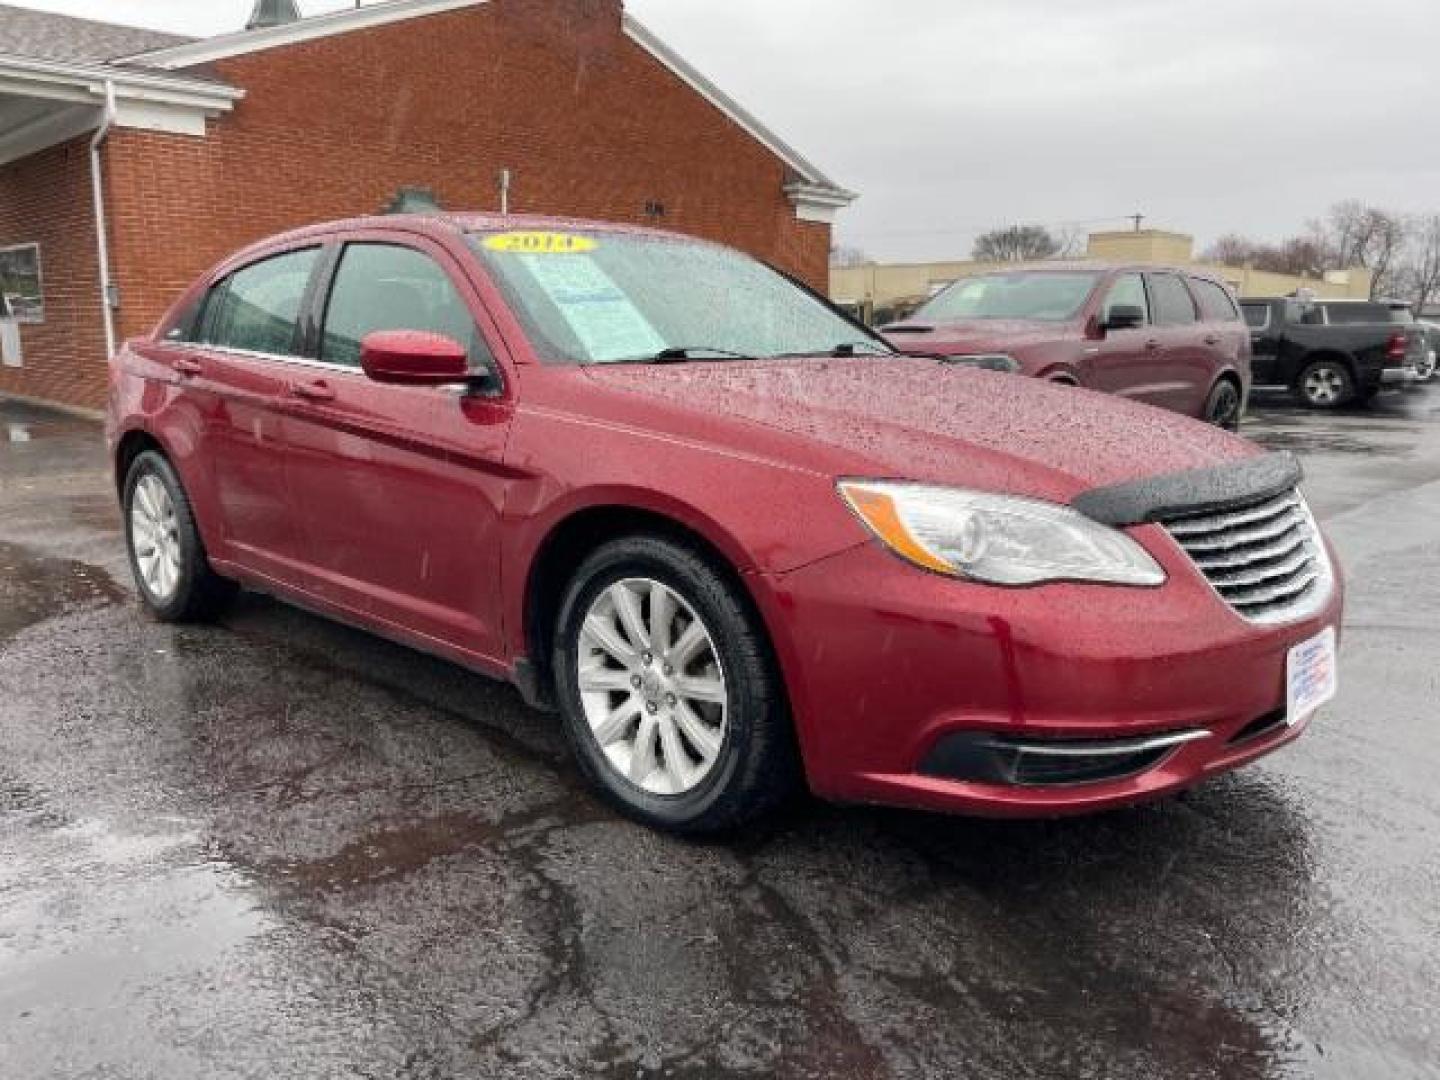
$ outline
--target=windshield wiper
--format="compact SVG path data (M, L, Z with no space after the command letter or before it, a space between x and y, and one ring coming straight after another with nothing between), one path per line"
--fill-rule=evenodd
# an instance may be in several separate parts
M818 349L790 352L774 355L769 359L785 359L815 357L842 358L854 358L862 356L881 357L895 355L878 342L868 341L856 341ZM858 350L863 349L874 350L862 353Z
M706 346L669 347L653 355L606 362L617 364L640 364L659 365L695 362L714 362L735 359L745 360L754 359L751 355L726 349Z

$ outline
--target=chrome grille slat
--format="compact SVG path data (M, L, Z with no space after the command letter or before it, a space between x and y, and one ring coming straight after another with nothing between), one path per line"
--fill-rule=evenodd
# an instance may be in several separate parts
M1227 530L1270 520L1290 510L1299 508L1298 502L1292 498L1264 505L1259 508L1209 517L1190 519L1179 519L1168 527L1174 536L1188 538Z
M1296 550L1305 546L1304 538L1290 538L1286 537L1264 547L1252 548L1235 554L1219 555L1192 555L1192 560L1208 576L1215 573L1281 559L1292 554Z
M1202 538L1178 538L1189 552L1225 551L1278 538L1305 524L1305 520L1298 508L1262 525L1210 534Z
M1161 523L1221 598L1242 617L1258 623L1277 623L1301 619L1317 611L1328 595L1333 573L1314 519L1297 490L1224 513L1179 516Z
M1227 590L1244 588L1263 584L1273 580L1291 578L1313 564L1314 554L1302 543L1286 558L1282 561L1239 572L1210 572L1208 576L1217 589Z
M1279 602L1301 594L1308 590L1319 578L1318 572L1312 568L1307 570L1300 576L1279 584L1260 587L1254 586L1222 592L1234 607L1241 608L1263 606Z

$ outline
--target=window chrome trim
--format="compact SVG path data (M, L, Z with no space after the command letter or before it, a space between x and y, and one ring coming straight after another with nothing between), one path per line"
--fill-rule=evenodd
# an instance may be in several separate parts
M283 355L199 342L197 343L184 343L193 347L241 359L259 360L317 369L352 375L364 375L363 369L358 366L343 365L309 358Z

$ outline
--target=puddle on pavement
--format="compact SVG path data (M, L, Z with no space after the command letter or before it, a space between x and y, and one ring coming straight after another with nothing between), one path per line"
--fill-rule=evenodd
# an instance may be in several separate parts
M1388 456L1403 456L1393 448L1333 431L1271 431L1249 435L1252 441L1272 451L1288 450L1299 454L1323 453L1370 456L1384 454Z
M100 608L120 602L126 594L104 570L83 563L39 557L21 547L0 542L0 643L26 628L58 615L84 608Z

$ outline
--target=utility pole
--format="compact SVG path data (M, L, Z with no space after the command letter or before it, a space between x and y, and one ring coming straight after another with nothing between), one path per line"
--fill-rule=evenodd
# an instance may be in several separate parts
M1146 215L1138 213L1130 216L1129 219L1134 221L1134 231L1138 233L1138 232L1142 231L1142 226Z

